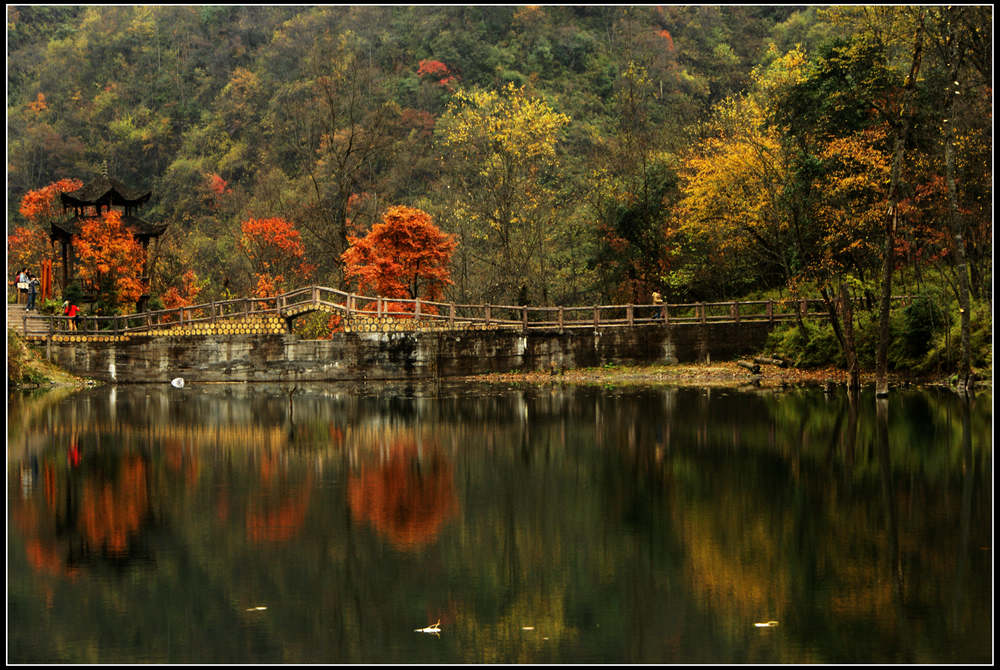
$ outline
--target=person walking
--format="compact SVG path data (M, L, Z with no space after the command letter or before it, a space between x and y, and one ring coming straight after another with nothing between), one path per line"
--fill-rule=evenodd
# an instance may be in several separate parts
M36 307L36 302L40 286L40 280L30 272L28 274L29 281L28 282L28 296L26 310L29 311L34 311Z

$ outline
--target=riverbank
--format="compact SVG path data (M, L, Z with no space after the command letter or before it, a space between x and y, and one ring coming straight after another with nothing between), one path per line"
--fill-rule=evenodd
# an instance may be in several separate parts
M85 388L97 385L96 381L76 376L61 368L48 362L34 350L26 345L23 339L8 329L7 350L8 380L9 389L26 391L53 388Z
M639 366L610 366L559 371L553 374L548 372L505 373L470 376L462 379L482 383L518 383L533 384L560 383L607 386L698 386L736 388L749 385L776 389L801 386L846 385L848 380L846 371L831 367L812 369L783 368L772 365L760 365L760 374L755 374L732 361L706 363ZM949 379L929 379L890 374L890 386L897 388L913 386L949 386ZM875 382L875 373L862 373L862 387L872 386ZM991 379L977 381L977 390L992 389Z

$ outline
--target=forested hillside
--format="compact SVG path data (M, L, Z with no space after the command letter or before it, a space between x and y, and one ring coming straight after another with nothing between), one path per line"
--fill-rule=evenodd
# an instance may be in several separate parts
M63 179L89 180L102 171L155 195L141 216L170 226L157 248L150 293L209 297L272 290L301 283L295 268L330 286L347 286L343 253L396 205L421 210L454 239L445 294L452 301L543 304L650 301L654 290L671 302L732 298L776 290L852 300L875 313L882 292L919 292L928 284L951 288L942 301L963 305L990 297L992 243L992 7L891 7L832 9L780 7L213 7L8 7L8 235L26 235L45 222L21 206L24 195ZM281 276L247 250L264 239L295 263ZM25 247L16 236L7 248L13 259Z

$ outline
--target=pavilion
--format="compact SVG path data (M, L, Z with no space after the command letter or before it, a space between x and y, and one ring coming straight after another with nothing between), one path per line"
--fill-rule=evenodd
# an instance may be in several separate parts
M62 274L63 287L67 287L72 273L73 254L72 249L73 238L79 234L82 220L102 214L115 208L120 208L122 212L122 223L147 252L147 259L142 275L143 283L148 286L149 272L148 249L150 240L159 238L167 228L167 224L152 224L137 216L135 212L151 198L152 192L132 189L116 179L109 177L105 170L103 174L75 191L60 194L64 212L73 211L72 215L51 224L50 239L53 245L58 241L61 246Z

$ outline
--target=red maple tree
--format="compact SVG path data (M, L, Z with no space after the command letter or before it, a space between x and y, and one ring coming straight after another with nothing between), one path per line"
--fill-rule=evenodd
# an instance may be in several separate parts
M47 256L49 239L44 227L61 214L61 209L57 204L58 193L75 191L82 186L82 182L75 179L62 179L39 189L28 191L22 198L19 209L20 214L27 220L27 226L15 226L12 234L8 236L8 265L16 269L27 268L37 274L42 260Z
M444 233L434 225L431 216L422 210L406 206L393 206L384 213L382 222L374 225L364 238L348 237L350 247L340 256L345 265L344 273L347 280L357 280L358 292L373 291L379 296L391 298L436 300L441 298L445 286L452 283L448 266L457 244L453 235ZM410 312L414 305L406 303L389 303L386 307L387 311Z
M79 234L72 240L77 262L77 272L83 284L99 292L102 298L113 305L120 305L137 301L145 289L142 277L145 261L145 250L123 223L121 212L110 210L98 217L88 218L81 221Z
M280 217L260 219L249 219L241 224L242 235L238 243L250 262L255 294L259 297L267 297L276 295L290 286L293 278L299 279L300 283L308 280L317 268L306 261L305 249L299 232L292 223Z
M62 179L41 188L29 191L22 197L19 212L32 223L43 224L60 213L56 203L57 196L61 193L74 191L82 187L82 181L75 179Z
M192 269L188 269L181 277L181 287L171 286L164 293L162 297L165 309L175 309L181 307L186 307L192 305L197 297L201 290L196 273ZM164 315L160 317L162 322L169 322L174 320L174 315Z

